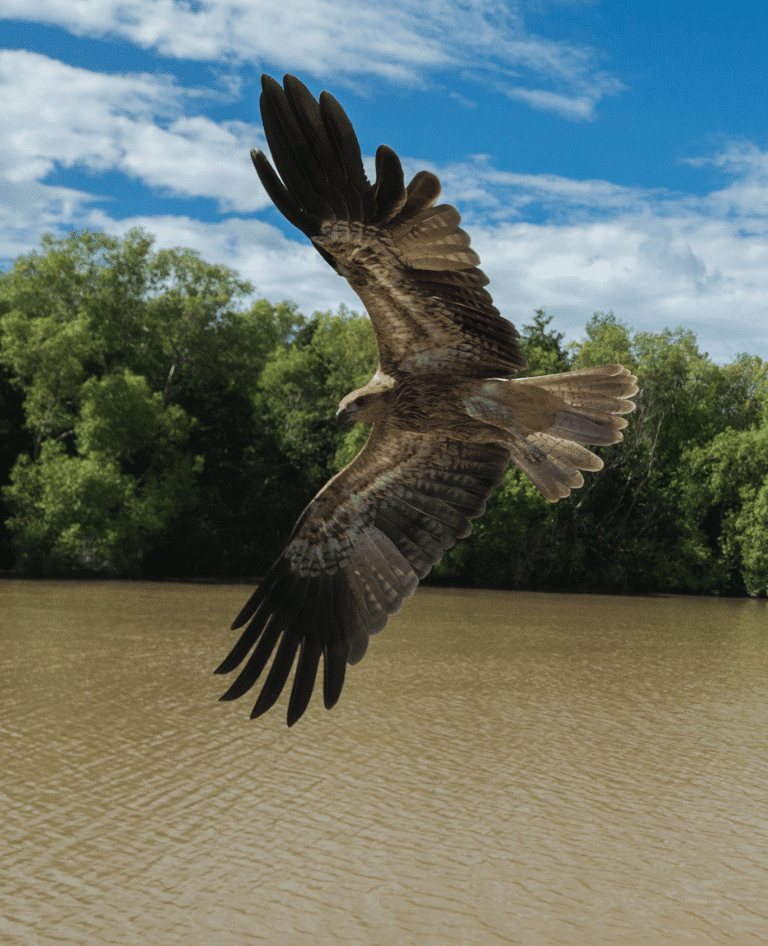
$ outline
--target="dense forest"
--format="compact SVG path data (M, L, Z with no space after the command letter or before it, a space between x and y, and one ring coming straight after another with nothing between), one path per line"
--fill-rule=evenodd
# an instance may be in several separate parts
M152 237L134 229L123 240L90 230L44 239L39 250L19 257L0 282L0 569L29 576L256 576L264 572L286 539L298 513L325 480L353 457L368 433L362 425L340 432L331 421L340 397L369 380L376 363L376 345L368 319L351 312L300 314L292 303L244 305L254 289L230 269L208 264L191 250L152 251ZM606 465L567 500L549 505L513 467L469 539L458 544L433 572L432 580L479 587L765 595L768 590L768 363L748 353L721 367L700 351L692 331L634 332L611 313L594 313L580 342L566 346L542 310L520 329L531 375L620 361L636 373L641 390L622 443L600 451Z

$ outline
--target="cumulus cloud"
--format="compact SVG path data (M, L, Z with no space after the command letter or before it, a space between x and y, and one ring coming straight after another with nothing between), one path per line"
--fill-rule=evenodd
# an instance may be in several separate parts
M496 303L502 312L517 323L529 321L532 308L542 307L557 318L558 328L565 329L568 341L579 337L591 312L612 310L636 329L656 331L681 325L695 330L702 346L718 361L728 361L739 351L768 354L768 249L764 236L744 234L737 219L713 217L707 213L707 201L703 199L699 213L691 214L685 201L676 216L668 203L663 210L649 208L645 213L620 213L609 220L577 221L566 224L501 223L491 227L472 227L473 244L480 254Z
M121 235L137 224L156 235L158 247L190 246L212 261L232 266L255 284L258 294L274 301L291 298L306 312L337 307L340 302L362 308L346 282L331 272L307 241L287 238L263 221L246 218L269 204L246 157L249 147L263 145L262 129L240 121L216 122L201 114L201 103L215 95L210 90L184 88L172 75L96 74L31 52L0 51L0 255L7 260L38 245L41 233L90 226ZM695 328L704 347L719 360L727 360L740 350L768 352L768 154L749 142L736 142L714 155L689 161L719 167L729 183L703 196L620 186L607 181L525 174L498 168L483 154L440 166L414 157L403 161L410 175L426 166L440 174L445 199L459 207L491 281L490 288L502 313L519 324L528 321L534 308L546 307L570 340L579 337L592 311L611 309L635 327L655 330L680 324ZM189 30L205 14L211 57L236 49L246 55L241 35L257 36L258 54L291 57L290 68L312 43L317 47L307 70L371 74L389 54L390 80L403 81L447 63L450 10L444 0L430 0L429 11L444 20L443 39L400 36L398 29L415 29L412 12L378 38L368 67L347 34L337 40L351 49L346 62L336 48L332 65L322 43L341 12L355 13L358 0L299 0L318 34L300 28L279 53L284 4L250 4L242 16L257 8L264 14L262 30L229 31L225 26L235 6L214 1L195 7L167 0L126 3L42 0L28 16L71 19L82 33L127 35L153 48L204 50L204 35ZM488 1L450 8L481 20L462 50L501 37L490 71L502 60L549 76L559 91L539 95L540 87L524 90L531 105L589 119L600 96L616 90L611 80L592 69L588 54L526 36L512 14ZM102 172L118 172L152 189L156 195L212 199L225 219L213 223L165 213L121 218L108 197L50 183L51 175L63 167L91 171L96 192ZM367 3L365 15L355 29L384 32L379 8ZM395 40L401 59L385 44ZM299 23L296 5L290 22ZM3 0L6 13L14 0Z
M95 173L115 170L163 192L184 197L207 197L216 201L221 211L253 211L269 202L256 182L247 156L249 148L264 143L260 128L237 121L217 123L202 115L184 116L184 107L208 93L181 88L172 77L140 74L107 75L76 68L33 52L4 50L0 52L0 105L3 178L14 184L41 181L58 167L81 167Z
M719 214L735 213L742 217L743 223L764 233L768 230L768 152L761 151L753 142L733 142L719 154L712 157L690 159L686 162L698 167L707 163L720 168L735 178L728 186L709 195L708 203Z
M509 219L488 220L483 209L458 199L451 185L444 188L445 199L458 203L490 281L489 288L501 313L519 325L530 322L534 308L542 307L555 317L568 342L581 337L585 323L594 311L612 311L638 330L656 331L681 325L695 329L703 349L719 362L728 361L741 350L765 355L768 350L768 244L760 234L744 234L739 219L728 213L719 214L720 198L672 195L634 190L616 196L606 182L593 182L592 219L586 219L590 182L575 182L571 192L578 219L561 223L532 223L519 219L514 207ZM199 250L205 258L231 265L256 285L257 294L276 302L286 298L296 301L305 313L336 308L342 302L361 312L361 305L344 280L335 275L304 238L288 239L276 229L256 220L230 219L214 225L170 216L111 221L102 209L94 209L91 224L121 235L130 225L142 225L158 237L158 246L188 245ZM502 204L506 190L481 178L474 182ZM537 194L552 186L551 180L517 175ZM619 203L620 210L607 219L605 206ZM569 194L564 181L559 191ZM460 182L455 165L453 181Z
M410 175L423 167L428 167L440 176L444 193L450 194L452 202L467 203L482 208L483 217L505 217L520 216L532 204L539 204L550 210L577 212L581 209L591 214L645 210L651 203L658 205L666 199L677 199L666 190L628 187L601 180L579 180L551 174L524 174L496 168L487 154L471 155L468 161L455 162L439 167L426 161L406 159L403 166Z

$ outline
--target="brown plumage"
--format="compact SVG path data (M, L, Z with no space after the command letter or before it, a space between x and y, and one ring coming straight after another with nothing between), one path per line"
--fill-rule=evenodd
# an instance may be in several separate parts
M441 183L433 173L420 171L406 188L398 156L384 144L376 151L376 183L367 181L355 132L341 107L327 91L316 101L300 80L286 75L283 86L263 75L261 105L264 129L279 177L260 150L250 153L262 183L279 210L311 239L322 256L349 281L365 305L379 343L380 365L370 383L342 399L337 417L374 424L363 450L315 496L299 519L285 549L233 624L233 629L249 624L217 673L229 673L249 658L222 700L239 698L254 685L274 653L272 663L251 716L259 716L275 703L296 661L287 715L289 726L301 717L308 704L322 656L324 705L331 709L342 691L346 666L363 658L370 635L378 632L448 549L471 533L471 519L481 515L494 488L502 483L509 461L516 464L552 503L584 484L580 470L599 470L603 461L580 444L610 444L621 440L637 379L618 364L550 376L507 381L502 378L526 367L514 326L500 316L484 286L488 283L454 206L437 204Z

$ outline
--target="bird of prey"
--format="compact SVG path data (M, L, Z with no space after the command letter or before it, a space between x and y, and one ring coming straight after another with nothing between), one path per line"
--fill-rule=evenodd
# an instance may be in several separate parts
M365 306L378 342L380 361L372 380L340 401L336 419L372 423L369 439L354 460L322 488L302 513L285 548L231 627L246 629L216 673L228 673L247 661L222 700L235 700L251 688L274 657L250 717L258 717L275 703L296 663L287 712L288 726L295 724L307 708L322 657L324 704L331 709L340 697L347 665L362 660L370 635L377 633L457 539L466 538L512 461L551 503L584 484L580 470L599 471L603 461L580 444L603 445L620 441L637 387L630 371L616 364L542 377L505 380L526 367L516 328L495 309L476 255L454 206L436 203L442 189L436 174L421 170L406 187L398 155L384 144L376 150L376 183L366 178L357 137L341 105L325 90L316 101L300 80L286 74L283 87L265 74L260 102L264 131L278 174L259 150L250 153L262 185L282 214L308 237L325 260L348 281Z

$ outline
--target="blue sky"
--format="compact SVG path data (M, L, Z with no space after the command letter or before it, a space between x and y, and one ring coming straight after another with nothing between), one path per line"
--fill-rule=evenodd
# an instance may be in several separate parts
M353 120L367 161L383 141L397 150L409 175L426 166L443 180L443 199L458 206L503 315L522 325L542 306L569 340L578 339L594 310L612 311L639 332L681 326L695 331L702 349L722 363L741 351L768 357L768 19L758 4L674 2L621 4L588 0L387 0L190 0L0 0L4 49L0 50L0 255L5 263L38 246L41 234L91 226L121 236L132 226L144 226L162 247L191 246L210 261L230 265L255 284L257 298L296 300L305 312L361 305L346 284L270 205L249 162L249 148L264 145L258 108L259 74L295 73L316 93L327 87Z

